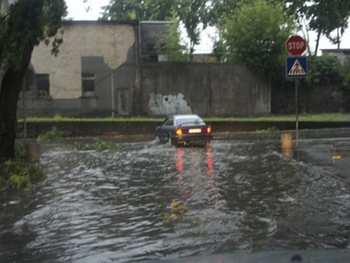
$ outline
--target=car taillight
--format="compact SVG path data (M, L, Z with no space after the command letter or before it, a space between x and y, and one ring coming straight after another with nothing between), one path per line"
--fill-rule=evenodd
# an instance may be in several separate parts
M180 128L178 129L177 129L175 133L177 134L175 135L182 135L182 129Z
M206 130L209 135L212 131L212 130L211 126L207 126Z

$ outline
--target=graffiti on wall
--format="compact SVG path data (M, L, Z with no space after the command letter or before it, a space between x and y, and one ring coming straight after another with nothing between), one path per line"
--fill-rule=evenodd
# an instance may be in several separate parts
M166 115L175 114L188 114L192 113L192 110L190 106L188 106L187 102L184 98L184 95L180 93L176 95L166 95L151 93L149 96L149 100L148 107L150 111L151 115L158 116L162 115L162 116Z

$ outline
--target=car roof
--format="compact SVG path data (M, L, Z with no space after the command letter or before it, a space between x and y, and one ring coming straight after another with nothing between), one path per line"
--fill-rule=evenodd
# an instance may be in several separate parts
M181 118L189 118L187 117L194 118L201 118L196 114L178 114L174 115L171 115L167 117L172 117L176 119Z

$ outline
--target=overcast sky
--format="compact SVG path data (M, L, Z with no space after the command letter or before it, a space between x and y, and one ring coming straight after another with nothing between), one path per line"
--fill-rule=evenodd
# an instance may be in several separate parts
M75 20L97 20L98 17L100 17L101 7L107 5L109 2L109 0L90 0L86 3L83 2L83 0L66 0L66 3L68 7L68 18L72 18ZM88 11L87 10L88 7L90 7Z
M68 8L68 18L71 18L75 20L97 20L100 16L101 10L101 6L104 6L108 4L110 0L90 0L86 3L82 0L66 0ZM196 48L198 53L209 53L211 50L211 38L214 34L212 30L207 30L202 33L202 40L201 45ZM342 39L341 48L350 48L350 28L348 28L345 34ZM332 45L327 38L321 38L319 49L337 48L333 45ZM314 42L316 34L311 32L310 37L311 47L314 48L316 43ZM87 10L88 6L90 8Z

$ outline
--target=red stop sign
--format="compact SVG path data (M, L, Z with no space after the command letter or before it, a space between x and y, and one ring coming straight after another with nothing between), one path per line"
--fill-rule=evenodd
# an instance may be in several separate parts
M286 49L290 55L296 56L300 56L301 55L305 52L306 48L306 40L298 35L296 35L289 37L289 38L286 42Z

